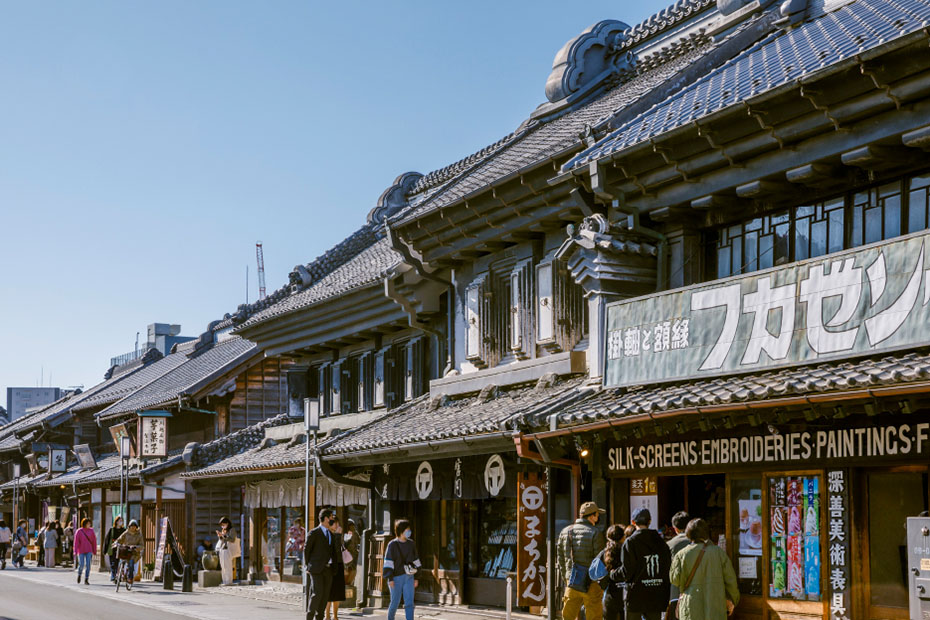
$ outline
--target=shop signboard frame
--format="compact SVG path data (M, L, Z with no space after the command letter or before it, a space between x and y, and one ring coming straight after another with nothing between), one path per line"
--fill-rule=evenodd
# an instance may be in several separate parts
M607 307L605 349L605 385L615 387L708 377L800 365L930 345L930 332L924 328L930 321L930 232L925 231L800 262L638 298L611 303Z
M547 576L546 572L547 560L547 522L548 485L544 474L532 472L517 472L517 519L518 523L517 552L517 606L545 606L547 601Z

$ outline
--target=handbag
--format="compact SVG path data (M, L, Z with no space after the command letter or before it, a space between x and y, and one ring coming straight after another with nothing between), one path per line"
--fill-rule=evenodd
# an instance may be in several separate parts
M567 585L568 587L577 591L586 593L590 586L591 580L589 574L589 568L575 563L574 557L573 540L573 526L569 534L571 564L571 568Z
M348 565L346 566L353 564L353 557L351 552L343 546L342 551L342 556L343 564Z
M604 562L601 553L593 561L588 570L590 581L599 582L607 576L607 568Z
M694 577L703 557L707 543L705 542L697 559L683 587L679 592L683 594L689 587ZM667 607L665 618L668 620L678 619L678 605L680 598L677 598L670 601Z

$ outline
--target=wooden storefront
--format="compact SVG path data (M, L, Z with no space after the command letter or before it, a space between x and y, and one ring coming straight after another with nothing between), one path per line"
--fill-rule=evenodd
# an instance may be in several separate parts
M727 550L737 575L742 599L733 618L748 620L820 618L858 618L872 620L908 619L905 521L930 508L930 409L907 415L885 414L881 419L862 417L757 429L757 433L695 434L652 443L620 444L609 441L604 445L604 469L610 489L612 522L628 522L631 509L642 505L651 509L655 527L671 538L671 517L680 510L708 521L714 542Z

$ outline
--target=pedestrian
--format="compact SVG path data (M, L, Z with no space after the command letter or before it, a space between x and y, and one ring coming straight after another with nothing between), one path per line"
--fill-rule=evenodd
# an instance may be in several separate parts
M195 571L199 571L200 569L209 570L205 564L204 566L204 557L208 555L215 555L214 546L209 537L204 537L201 544L197 547L196 554L196 562ZM216 560L218 563L218 555Z
M127 530L123 525L124 521L122 516L117 516L114 521L113 524L105 536L103 551L108 556L110 568L110 581L115 583L118 564L116 540Z
M3 519L0 519L0 570L5 570L6 564L6 554L10 546L12 539L12 532Z
M415 596L415 591L418 586L417 573L421 566L415 543L411 538L412 534L410 521L404 518L396 520L394 524L395 538L389 542L385 551L383 567L383 577L388 580L390 591L390 602L388 612L388 620L395 620L397 610L403 601L406 620L414 620Z
M360 538L354 520L348 519L346 525L346 530L343 539L343 544L345 549L351 556L351 561L346 564L345 573L345 582L347 586L353 586L355 582L357 571L357 566Z
M688 546L691 542L687 537L685 531L688 524L691 520L690 515L684 511L678 511L672 518L672 527L676 535L672 539L667 542L673 559L677 554L681 550ZM671 584L670 599L676 599L679 595L679 589L673 584Z
M69 521L64 529L63 536L63 557L70 557L70 561L76 566L76 557L73 546L74 544L74 534L75 534L72 521Z
M607 571L607 575L601 580L599 584L604 592L603 599L603 614L604 620L624 620L624 591L625 585L622 578L621 563L621 556L622 544L625 539L625 526L620 524L614 524L607 529L606 536L607 543L605 549L600 553L600 557Z
M707 544L710 537L710 528L704 520L699 518L689 521L685 532L691 543L674 557L671 568L671 580L681 591L677 607L679 620L725 620L734 610L739 600L739 594L735 572L725 551L714 544Z
M52 523L56 533L56 542L55 565L63 564L64 560L64 529L59 520L54 520Z
M306 611L306 620L323 620L332 585L333 574L332 569L335 553L333 542L333 536L330 528L335 517L335 512L328 508L322 508L318 515L319 526L310 531L304 547L304 559L309 581L309 590L308 607Z
M97 548L97 541L95 533L92 527L92 521L88 518L84 518L81 523L81 527L75 536L74 543L74 555L77 560L77 582L80 583L81 579L81 572L84 571L84 581L85 585L89 585L89 577L92 559L96 552Z
M344 547L343 531L338 517L334 517L331 521L330 531L332 535L333 545L335 551L333 561L332 570L333 576L326 611L326 616L327 620L338 620L338 610L341 602L346 601L345 574L345 566L342 554Z
M13 561L13 565L22 569L26 568L24 562L25 558L28 553L28 543L29 539L28 530L28 525L26 519L19 519L12 546Z
M230 585L233 583L234 573L233 566L234 562L241 554L241 546L231 522L229 518L224 516L219 521L220 529L216 531L217 537L217 547L222 575L222 581L223 585Z
M623 580L627 583L627 593L626 602L627 620L659 620L666 609L670 598L670 588L669 573L671 562L671 553L667 544L655 530L649 529L651 514L647 508L639 508L634 513L632 519L636 529L624 542L621 553L621 563Z
M48 568L55 568L55 555L58 548L58 533L52 522L47 522L44 529L43 546L45 553L45 566Z
M306 532L301 518L297 518L288 530L287 539L285 550L286 556L295 555L299 557L302 554L305 542Z
M558 566L566 583L562 612L562 620L577 620L583 606L586 620L601 620L603 612L602 607L603 590L601 585L588 579L588 568L606 544L604 532L597 525L604 511L597 506L595 502L586 502L580 507L578 520L561 531L558 540ZM584 576L579 583L572 583L573 566L582 567Z

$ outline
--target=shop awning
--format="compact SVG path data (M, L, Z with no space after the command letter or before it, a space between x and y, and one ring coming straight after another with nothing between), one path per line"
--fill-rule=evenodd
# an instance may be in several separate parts
M663 418L696 414L703 416L733 412L748 414L765 409L782 408L813 408L840 403L849 405L886 397L906 398L911 395L930 392L930 354L922 351L894 355L788 368L774 371L660 385L602 389L566 407L558 413L558 430L549 430L548 416L530 415L523 420L526 425L538 431L535 436L541 438L566 432L579 432L605 426L638 422L654 422Z

